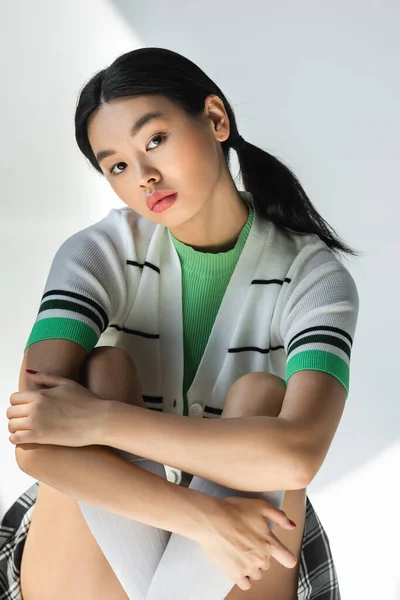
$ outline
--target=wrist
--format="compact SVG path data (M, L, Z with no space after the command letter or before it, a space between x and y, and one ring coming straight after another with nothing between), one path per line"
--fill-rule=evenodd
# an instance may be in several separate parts
M219 509L220 500L213 496L188 488L178 486L180 490L187 492L189 502L190 510L186 515L187 518L181 521L182 529L181 534L199 543L213 531L212 522L212 515L215 515Z
M96 433L96 440L93 444L109 446L112 445L110 440L111 436L112 426L111 424L114 405L116 402L112 400L99 399L98 411L97 426L95 427Z

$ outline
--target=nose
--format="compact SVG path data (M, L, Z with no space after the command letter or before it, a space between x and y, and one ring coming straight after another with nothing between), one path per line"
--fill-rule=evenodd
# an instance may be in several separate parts
M150 178L145 181L144 179L140 185L140 187L143 189L141 190L151 189L155 186L153 185L156 184L158 180L154 177L150 177Z
M154 184L159 182L161 178L159 171L154 167L148 164L137 164L137 171L138 175L139 185L142 189L146 188L150 185L154 186Z

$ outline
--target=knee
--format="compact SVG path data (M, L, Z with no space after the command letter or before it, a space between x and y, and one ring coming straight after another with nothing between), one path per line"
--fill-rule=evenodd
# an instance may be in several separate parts
M120 348L111 346L102 346L94 349L87 358L83 366L81 377L81 383L103 399L111 399L132 404L140 405L145 407L141 394L139 381L136 367L134 362L127 352Z
M222 416L236 417L245 416L254 416L261 415L277 417L281 410L284 397L286 390L286 384L284 380L272 374L263 372L255 372L246 374L235 381L228 391L225 402L224 409Z

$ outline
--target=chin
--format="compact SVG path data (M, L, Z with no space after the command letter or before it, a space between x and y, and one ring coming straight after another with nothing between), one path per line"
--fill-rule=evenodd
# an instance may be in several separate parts
M183 210L178 206L176 206L177 203L165 211L157 214L151 212L151 220L163 225L168 228L179 228L195 216L196 212L193 211Z

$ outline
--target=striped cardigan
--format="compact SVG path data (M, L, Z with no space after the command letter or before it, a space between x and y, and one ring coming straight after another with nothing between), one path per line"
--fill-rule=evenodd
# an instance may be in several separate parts
M228 389L238 377L249 372L266 371L288 380L293 373L307 369L326 371L339 379L348 392L350 359L358 312L358 295L355 283L348 270L318 236L277 227L255 212L252 227L223 299L196 375L187 394L189 416L215 418L220 416ZM145 219L128 207L111 210L102 220L74 234L61 245L53 260L36 319L26 346L43 339L64 338L80 343L89 353L96 346L112 345L125 349L136 363L145 404L152 409L179 414L184 414L182 390L184 360L183 353L181 266L168 229ZM252 205L252 195L247 192L240 192L242 199Z

